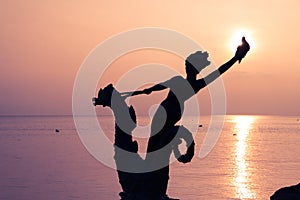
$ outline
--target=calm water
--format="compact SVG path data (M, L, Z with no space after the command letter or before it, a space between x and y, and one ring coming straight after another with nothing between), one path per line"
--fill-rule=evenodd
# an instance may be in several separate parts
M267 199L278 188L300 182L300 121L295 117L245 116L228 116L218 143L206 158L200 160L196 155L191 163L184 165L176 162L171 165L171 176L168 193L173 197L178 197L184 200L209 199ZM103 165L89 154L81 142L76 131L72 117L0 117L0 199L53 200L80 199L97 200L109 200L118 199L119 187L116 171ZM210 121L210 117L201 117L200 121L203 126L196 134L196 150L198 153ZM103 117L99 120L107 136L113 141L113 117ZM141 151L143 153L147 140L138 140L141 144ZM141 118L139 123L145 125L150 121L146 118ZM191 127L196 125L197 119L191 118L189 122ZM54 129L59 129L61 133L56 133Z

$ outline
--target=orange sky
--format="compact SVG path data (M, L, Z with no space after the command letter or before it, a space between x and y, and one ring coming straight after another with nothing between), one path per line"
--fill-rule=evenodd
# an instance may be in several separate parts
M0 65L1 69L0 90L1 94L0 109L0 115L61 114L71 114L72 96L73 85L77 71L84 59L95 46L109 37L120 32L139 27L159 27L176 30L192 38L210 52L210 56L217 66L229 59L232 55L228 42L236 29L244 28L251 30L256 46L240 65L236 64L232 69L223 76L227 97L227 114L257 114L300 115L300 86L299 82L300 74L299 48L300 42L300 4L298 0L275 1L265 2L256 0L248 1L209 1L205 2L195 1L129 1L97 1L33 1L0 1L0 8ZM135 60L135 56L124 57L115 62L116 67L120 65L129 67L153 60L162 62L166 64L171 63L174 68L184 75L183 63L175 63L166 55L153 52L152 57L148 55ZM205 114L209 114L209 99L206 90L198 95ZM117 79L112 75L111 80Z

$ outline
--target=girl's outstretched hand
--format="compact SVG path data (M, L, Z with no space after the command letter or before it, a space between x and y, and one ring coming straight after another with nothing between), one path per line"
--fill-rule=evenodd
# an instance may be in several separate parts
M246 40L244 36L242 39L242 43L239 47L238 45L235 55L236 58L239 62L240 63L242 59L246 56L247 52L250 50L250 46L248 42Z

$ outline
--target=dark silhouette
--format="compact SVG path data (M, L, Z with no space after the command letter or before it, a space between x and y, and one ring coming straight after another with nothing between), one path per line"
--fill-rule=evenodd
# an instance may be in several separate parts
M270 200L300 200L300 182L299 184L287 187L281 188L274 193L270 198Z
M237 49L235 56L216 70L204 78L196 79L201 70L208 66L210 63L208 60L208 53L199 51L191 55L186 59L185 64L186 74L187 74L186 78L179 76L174 77L167 81L141 91L134 92L132 95L141 94L149 94L154 91L163 90L169 88L169 92L165 100L160 105L153 117L151 127L151 135L148 143L147 152L151 152L156 151L163 147L169 143L161 144L161 137L165 134L181 119L184 108L184 102L190 98L207 85L212 82L231 67L237 60L239 63L251 48L243 36L242 43ZM166 193L169 176L169 165L156 172L157 176L154 181L156 186L157 192L166 197ZM147 154L146 159L150 159L152 162L156 162L157 157L152 156L156 154ZM193 155L192 151L189 152Z
M242 44L238 47L234 57L204 78L196 79L199 72L210 64L208 60L208 53L199 51L189 56L185 62L186 78L179 76L174 77L168 80L141 91L119 93L110 85L99 91L98 98L93 99L94 105L98 105L109 106L113 110L116 124L115 129L115 146L122 149L115 148L115 157L119 178L123 191L120 195L122 199L144 199L159 200L170 199L166 193L169 177L169 163L170 155L173 151L178 161L184 163L190 162L194 154L194 142L191 134L188 130L181 126L174 126L182 117L184 106L184 102L190 98L207 85L215 80L232 66L237 61L241 62L249 50L250 46L243 36ZM133 107L128 107L124 100L127 97L142 94L149 94L155 91L167 89L170 89L165 100L163 100L153 117L151 125L151 134L148 143L146 159L144 160L137 154L138 146L136 141L132 141L131 131L136 127L136 117L134 113ZM124 172L124 169L132 167L132 163L141 166L143 173L138 173ZM187 154L181 155L178 148L181 138L187 141ZM124 150L134 153L133 158L129 158L121 151Z
M245 37L242 37L242 43L239 47L238 45L237 52L240 52L241 55L246 55L246 53L250 50L250 46L246 40ZM243 57L242 56L239 60L238 58L239 63L240 63Z
M153 173L142 173L148 171L149 171L149 166L147 161L142 159L137 152L138 152L138 143L132 139L132 132L136 126L136 117L135 112L132 106L128 106L119 92L110 84L103 89L99 89L98 98L93 98L93 105L98 105L107 106L111 108L114 114L115 120L115 144L114 142L115 152L114 158L115 160L119 179L123 192L120 192L121 200L161 200L163 199L159 193L155 192L151 189L153 186ZM187 143L190 147L193 142L192 134L185 128L181 126L175 126L162 137L160 142L164 144L170 142L172 138L176 137L168 147L165 154L166 155L170 156L172 150L179 158L180 154L178 148L180 138L185 139ZM137 169L137 172L131 172L132 167L133 168Z

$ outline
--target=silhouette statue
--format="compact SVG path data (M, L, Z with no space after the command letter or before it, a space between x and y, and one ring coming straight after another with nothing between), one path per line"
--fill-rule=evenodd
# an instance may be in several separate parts
M187 129L182 126L174 126L181 119L184 109L184 102L190 98L207 85L215 80L235 63L242 60L250 49L249 45L243 36L242 44L238 47L234 57L207 76L198 80L197 77L201 70L210 65L207 52L198 51L188 56L185 62L186 78L180 76L176 76L166 81L140 91L119 93L111 84L99 91L98 98L93 98L94 105L109 106L113 111L115 118L115 157L119 179L123 192L120 193L121 199L136 200L163 200L172 199L166 194L169 177L169 161L172 151L179 162L186 163L191 161L194 154L194 148L195 144L191 134ZM162 102L155 113L152 120L151 127L151 134L148 143L146 159L144 161L138 154L138 145L136 141L132 141L131 131L136 127L136 117L133 107L128 107L124 101L126 97L144 94L148 95L155 91L165 90L169 89L168 95ZM130 162L145 168L144 173L136 173L124 172L124 168L130 168ZM182 155L178 149L181 139L185 140L187 144L187 148L186 153ZM122 150L134 153L135 157L127 158ZM149 171L148 169L155 169Z

